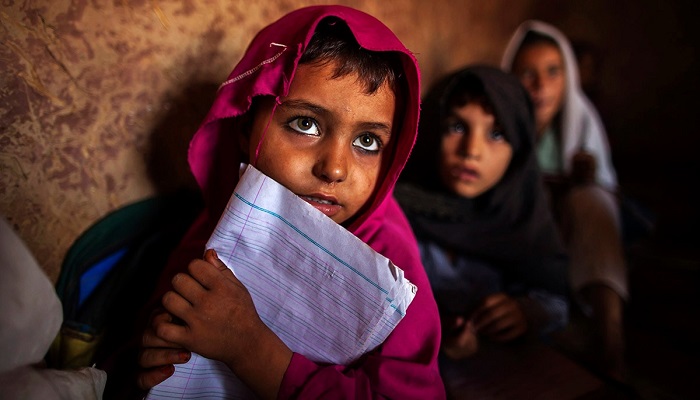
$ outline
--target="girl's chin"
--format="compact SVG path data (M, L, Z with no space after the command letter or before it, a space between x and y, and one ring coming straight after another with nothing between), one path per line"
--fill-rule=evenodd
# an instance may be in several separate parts
M458 185L452 185L451 190L456 194L460 196L468 199L472 199L477 197L485 191L477 187L472 186L474 185L456 184Z

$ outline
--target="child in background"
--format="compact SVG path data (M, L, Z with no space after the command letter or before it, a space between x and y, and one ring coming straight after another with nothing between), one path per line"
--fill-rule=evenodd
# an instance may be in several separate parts
M143 389L150 388L173 374L173 364L186 362L191 351L223 362L261 398L409 398L432 399L446 397L436 362L440 336L438 313L410 226L391 193L415 141L419 109L419 73L416 60L387 27L367 14L343 6L314 6L293 11L259 32L226 82L222 84L208 116L190 144L189 162L205 198L206 208L172 256L156 295L167 311L155 315L143 336L138 384ZM350 365L319 365L292 351L261 321L245 288L210 250L201 260L205 245L236 184L240 162L248 162L314 206L399 266L419 289L404 318L381 346ZM175 324L175 318L184 321L184 325Z
M527 21L520 26L511 39L503 56L502 68L515 74L529 91L535 106L538 160L551 190L553 207L560 223L571 256L570 277L573 290L583 309L591 318L594 327L595 351L582 350L584 354L600 354L602 359L592 361L611 377L623 380L624 366L623 308L628 295L626 263L624 257L618 201L616 197L617 180L604 127L597 112L580 88L577 63L569 41L558 29L539 21Z
M417 236L423 262L440 310L443 327L442 351L450 359L465 359L479 351L480 342L511 342L528 334L532 336L545 335L566 325L568 316L566 256L546 200L534 154L534 130L531 104L526 91L514 77L493 67L473 66L453 73L443 78L432 87L424 99L416 146L395 193Z

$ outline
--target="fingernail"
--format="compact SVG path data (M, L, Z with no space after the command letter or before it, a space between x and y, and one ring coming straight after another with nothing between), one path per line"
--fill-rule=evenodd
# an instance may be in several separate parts
M219 256L218 258L218 254L215 249L212 249L213 255L216 259L220 261Z
M178 353L178 356L181 362L186 362L190 359L190 355L191 353L186 351L182 351Z
M158 368L158 369L161 373L169 375L173 372L174 366L172 365L165 365Z

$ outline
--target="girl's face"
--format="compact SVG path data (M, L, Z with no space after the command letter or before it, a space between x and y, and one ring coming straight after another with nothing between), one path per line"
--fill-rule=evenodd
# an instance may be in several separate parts
M512 158L512 148L496 123L494 115L488 112L477 102L471 102L462 107L452 109L446 121L447 130L442 137L440 174L444 185L458 195L468 198L475 198L495 186L503 176Z
M390 146L395 108L395 96L387 83L372 95L365 94L365 89L354 74L332 79L335 65L331 63L325 65L305 64L298 67L287 96L280 99L280 103L272 115L274 100L269 98L263 100L255 115L248 150L250 160L258 169L296 194L339 224L349 221L368 201L376 189L383 159ZM255 162L256 147L262 140L258 157Z
M534 104L537 130L540 135L560 110L565 92L565 68L562 56L558 47L548 43L540 43L527 46L519 51L514 61L512 71L520 80L523 85L529 92Z

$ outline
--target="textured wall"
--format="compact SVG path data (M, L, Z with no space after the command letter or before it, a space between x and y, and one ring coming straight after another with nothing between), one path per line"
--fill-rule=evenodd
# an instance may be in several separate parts
M53 279L57 277L64 254L75 238L94 221L117 207L155 193L192 183L185 162L186 143L207 109L215 88L227 75L255 33L265 25L294 8L316 2L302 1L275 1L259 2L220 0L196 1L68 1L62 0L4 1L1 14L0 79L0 210L15 227ZM485 56L497 60L500 48L467 38L488 33L488 24L500 10L499 1L470 6L460 4L457 9L437 8L426 2L390 2L351 1L343 2L374 14L392 28L424 62L426 77L470 59ZM449 29L444 20L457 12L459 25L467 29ZM502 32L492 38L502 46L509 32ZM509 25L514 26L520 18L514 12Z
M243 0L166 1L162 0L47 0L21 1L3 0L0 6L0 214L4 214L33 251L52 279L58 277L61 261L70 244L92 222L121 205L161 192L193 184L185 163L187 143L209 105L216 87L227 75L256 31L295 7L323 2L292 0L273 0L262 2ZM384 21L417 55L426 85L442 72L473 61L496 63L511 33L523 19L540 15L564 24L564 30L585 39L605 44L607 28L620 30L618 21L606 12L608 2L601 0L576 6L553 1L403 1L339 1L366 11ZM608 86L608 95L616 86Z

